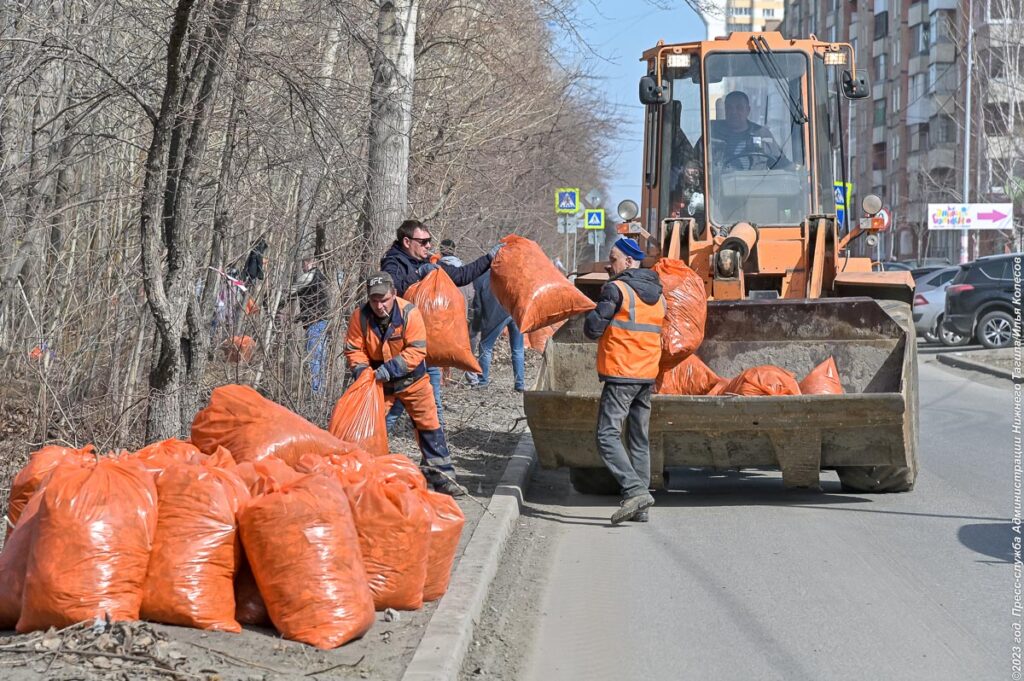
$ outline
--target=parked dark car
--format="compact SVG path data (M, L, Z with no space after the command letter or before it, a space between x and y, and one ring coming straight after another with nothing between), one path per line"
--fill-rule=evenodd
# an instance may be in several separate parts
M983 257L973 262L962 265L947 290L944 324L959 334L976 336L979 343L988 348L1006 347L1012 343L1014 318L1012 301L1015 271L1019 277L1024 261L1024 254L1014 254Z
M913 266L902 262L892 261L881 261L872 263L872 271L911 271L915 268Z

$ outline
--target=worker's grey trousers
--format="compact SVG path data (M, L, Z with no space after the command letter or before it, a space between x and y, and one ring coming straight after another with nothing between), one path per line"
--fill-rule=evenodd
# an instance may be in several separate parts
M597 443L598 451L605 465L621 487L623 497L627 498L648 493L650 482L649 426L651 407L651 384L605 382L600 401L597 430ZM628 421L627 436L628 454L621 437L623 424Z

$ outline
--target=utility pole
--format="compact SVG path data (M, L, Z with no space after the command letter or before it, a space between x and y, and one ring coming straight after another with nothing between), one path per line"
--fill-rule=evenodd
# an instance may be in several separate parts
M967 1L966 5L968 14L967 45L966 86L965 118L963 153L962 195L964 204L969 203L969 176L972 127L972 92L973 70L973 3ZM969 261L969 230L965 228L961 231L960 246L960 262L964 263Z

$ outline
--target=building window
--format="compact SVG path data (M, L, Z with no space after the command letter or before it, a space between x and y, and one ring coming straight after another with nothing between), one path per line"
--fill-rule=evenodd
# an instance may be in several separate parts
M937 10L931 14L930 21L930 45L944 44L953 42L955 26L955 11L951 10Z
M873 61L875 80L879 82L887 80L886 58L886 54L883 52L874 57Z
M956 142L957 134L957 129L955 121L949 115L941 114L932 119L929 126L929 137L930 141L936 144L948 144Z
M775 15L775 9L771 8L761 9L762 15L762 16L767 17L774 17Z
M886 99L880 99L874 100L874 106L873 127L881 127L885 125L886 117Z
M915 26L911 29L912 55L924 55L929 53L929 25L924 22Z
M948 94L954 92L957 87L958 71L953 67L958 66L956 62L949 64L938 63L929 65L928 80L931 94Z
M984 121L985 131L987 135L1003 135L1013 129L1012 113L1012 109L1009 103L1004 102L1002 103L984 103Z
M752 16L752 9L749 7L732 7L729 12L734 15L745 16Z
M873 144L872 151L872 170L886 170L886 142Z
M900 149L900 138L898 134L892 138L892 142L890 146L891 156L892 165L896 166L899 159ZM895 192L892 193L895 195Z
M1010 20L1010 14L1007 5L1011 2L1016 2L1020 0L987 0L987 22L1004 22Z
M888 11L884 11L874 15L873 37L876 40L886 37L888 34Z

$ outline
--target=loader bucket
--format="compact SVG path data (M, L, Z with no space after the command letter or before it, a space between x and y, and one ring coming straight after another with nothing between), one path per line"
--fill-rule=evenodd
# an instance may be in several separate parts
M811 300L737 301L709 302L705 339L696 354L719 375L728 378L756 365L774 364L792 372L799 379L831 355L835 359L846 394L757 397L655 395L652 400L651 433L652 485L662 486L664 468L678 466L732 469L747 467L779 467L787 486L816 487L820 468L863 467L869 478L892 470L910 472L908 490L916 473L917 422L916 343L906 304L865 298L835 298ZM581 317L566 324L548 343L540 376L523 401L540 462L546 468L601 469L594 436L601 385L596 375L596 343L583 336ZM863 491L901 491L891 481Z

